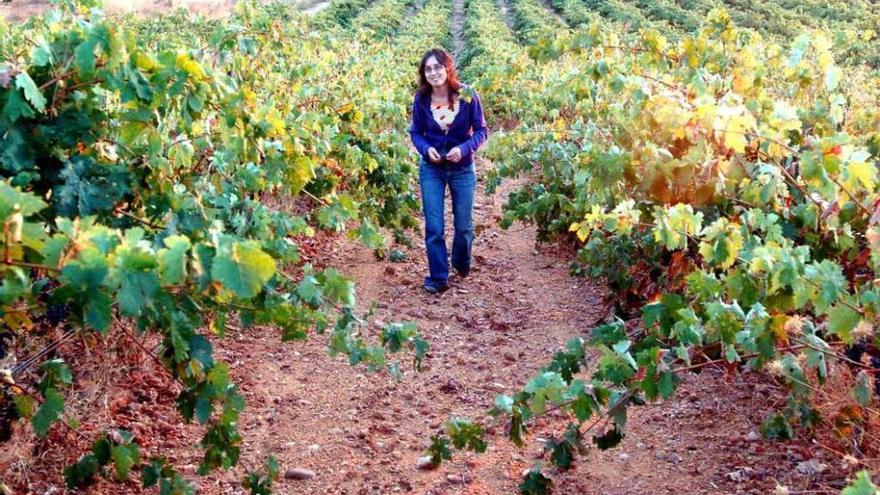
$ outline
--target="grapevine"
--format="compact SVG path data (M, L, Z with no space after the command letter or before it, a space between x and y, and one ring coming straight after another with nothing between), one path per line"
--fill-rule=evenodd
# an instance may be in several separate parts
M64 2L59 13L0 30L0 56L3 144L0 216L4 221L3 302L6 327L19 339L32 324L21 306L36 307L49 325L71 329L14 370L39 364L42 380L33 388L8 371L4 378L3 429L19 416L28 418L36 435L44 438L59 425L75 429L65 418L65 392L75 383L71 368L61 359L42 360L74 332L124 332L120 320L132 321L139 334L155 336L161 344L153 357L180 385L177 407L182 419L203 425L201 475L237 464L243 439L236 427L245 402L228 376L229 367L214 357L209 332L221 335L235 319L245 327L271 324L282 328L282 340L301 339L313 332L329 333L330 354L347 354L350 363L400 374L396 363L386 362L386 351L411 350L417 368L428 347L413 324L390 323L370 338L365 319L354 313L354 285L333 268L318 270L301 261L295 240L312 235L315 229L346 230L379 253L386 243L377 226L390 228L401 241L412 227L411 156L401 137L391 131L405 119L409 85L395 67L372 86L358 81L368 70L357 57L402 56L392 44L364 45L395 33L409 4L388 0L367 9L352 32L332 38L310 30L310 23L328 30L351 25L352 15L364 8L353 3L311 21L288 11L285 25L277 23L278 6L237 5L233 22L191 22L198 29L162 31L172 17L142 24L132 16L117 23L105 17L89 2ZM64 470L69 487L85 487L101 476L123 481L136 471L145 487L159 485L163 493L191 493L188 485L162 457L143 458L131 433L115 429L94 440L92 451ZM423 38L404 47L408 56L442 41L443 31L423 20L409 34ZM251 473L245 483L253 492L265 492L278 473L269 468L267 478ZM305 215L277 209L271 195L303 204ZM391 90L394 98L377 109L378 92ZM394 17L390 32L368 19ZM438 3L430 3L424 17L438 15ZM397 108L397 121L379 120L373 115L391 116ZM262 69L284 66L290 69L275 73ZM296 86L292 92L286 85L292 73ZM159 41L138 44L138 36Z
M864 68L845 69L835 64L833 44L826 37L801 35L786 47L737 27L726 10L713 10L701 29L673 41L657 30L643 28L636 34L596 24L554 39L555 58L526 71L513 71L507 83L523 90L521 98L503 100L496 112L519 117L519 126L492 141L490 153L498 165L497 179L529 173L530 183L511 194L504 223L532 222L542 240L573 238L582 245L575 271L607 280L614 290L620 320L592 329L588 338L577 337L514 396L498 396L489 424L503 423L511 440L520 445L532 419L560 408L574 418L575 440L548 442L551 462L564 470L572 453L583 449L588 431L596 448L615 447L624 438L629 406L672 397L684 373L720 363L766 371L789 388L789 407L768 419L762 430L767 437L786 438L819 425L833 429L837 418L856 409L866 416L879 415L867 389L872 367L860 362L861 352L877 353L880 342L876 332L876 240L878 99L876 75ZM847 368L856 378L851 395L856 404L842 404L836 416L822 417L812 401L831 374ZM482 438L485 425L458 418L459 428L448 431L452 444L465 445ZM543 473L531 472L521 488L525 494L542 487ZM560 444L577 447L560 452ZM571 77L576 70L589 77Z

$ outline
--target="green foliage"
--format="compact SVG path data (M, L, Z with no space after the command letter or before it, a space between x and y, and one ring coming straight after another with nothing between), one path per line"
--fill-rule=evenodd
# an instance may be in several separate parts
M567 428L565 433L560 439L550 438L545 445L545 450L551 451L551 462L563 471L568 470L572 465L576 454L586 455L587 449L582 440L582 436L578 425L570 424Z
M149 488L158 485L160 495L195 495L195 489L178 473L168 464L167 460L160 457L150 459L150 463L143 467L142 476L142 483L144 488Z
M869 470L858 472L854 481L842 490L841 495L875 495L880 492L880 489L872 482Z
M94 483L98 474L109 478L109 471L105 468L112 462L115 467L116 480L124 481L128 479L132 468L140 462L140 455L139 446L132 441L132 434L122 430L118 430L108 434L101 434L92 445L92 452L83 456L75 463L65 468L64 473L65 481L68 488L84 488ZM150 475L145 469L144 476L145 487Z
M551 492L552 484L552 480L548 478L538 468L534 468L529 471L524 480L518 487L520 494L527 495L546 495Z
M485 432L482 426L465 418L453 418L445 423L445 432L450 438L454 446L459 449L466 448L475 452L480 453L485 452L488 445L483 438Z
M53 388L48 388L43 395L43 402L31 419L31 423L34 431L39 437L45 437L53 423L61 419L64 409L64 399L57 390Z
M1 307L5 327L27 341L33 315L43 314L49 305L70 309L65 327L110 335L121 318L162 341L156 358L183 387L176 403L183 419L203 425L201 474L236 465L244 441L237 429L245 402L229 378L228 365L216 359L206 331L222 335L228 321L241 320L243 330L255 325L275 325L285 341L332 329L330 352L347 354L351 363L400 374L398 364L389 362L385 352L411 351L418 369L429 347L412 324L391 324L381 337L367 332L369 321L354 314L355 284L331 266L316 272L301 262L299 244L320 229L347 231L371 248L383 248L386 228L399 240L416 227L415 159L405 134L388 130L405 128L411 93L411 67L390 61L416 58L426 47L446 44L449 35L437 20L448 16L448 4L431 0L405 26L403 20L412 4L405 0L384 0L375 4L334 2L334 9L317 19L304 17L288 6L242 2L227 19L215 22L177 12L166 16L105 18L99 9L87 13L88 0L64 2L44 19L0 28L0 220L4 225ZM113 464L119 481L141 469L145 486L158 485L161 494L193 493L193 489L161 458L143 466L134 443L104 440L111 445L82 458L66 475L71 486L85 486ZM16 400L38 436L45 436L64 413L64 390L75 382L67 364L54 360L43 364L38 399ZM265 478L252 479L258 490L269 490Z
M262 473L248 472L242 483L243 488L250 490L251 495L270 495L272 492L272 484L279 479L280 471L277 459L272 455L268 455L265 466L265 474Z
M438 435L433 435L431 438L431 444L428 450L428 454L430 455L432 464L439 467L443 460L451 460L452 456L447 439Z

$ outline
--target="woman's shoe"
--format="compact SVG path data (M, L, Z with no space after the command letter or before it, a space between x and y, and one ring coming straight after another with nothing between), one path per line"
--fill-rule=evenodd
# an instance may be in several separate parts
M444 292L448 290L448 285L439 286L429 285L427 284L423 286L425 290L429 293L434 294L439 294Z
M463 278L467 277L469 275L470 269L460 269L454 266L453 265L453 270L458 277Z

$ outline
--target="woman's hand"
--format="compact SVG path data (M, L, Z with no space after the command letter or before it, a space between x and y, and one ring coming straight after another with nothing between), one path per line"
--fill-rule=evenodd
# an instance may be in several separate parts
M442 159L438 151L433 147L429 147L427 153L430 160L435 163L439 163Z
M462 153L459 147L453 147L447 154L445 158L452 162L456 163L460 161L462 157Z

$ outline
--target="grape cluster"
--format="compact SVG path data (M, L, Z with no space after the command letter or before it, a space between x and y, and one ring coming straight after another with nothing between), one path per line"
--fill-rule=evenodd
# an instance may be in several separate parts
M66 304L48 304L46 308L45 317L48 323L53 326L56 326L65 321L69 315L69 305L65 303Z
M880 356L872 356L870 361L871 365L874 369L874 391L876 396L880 399Z
M12 333L0 331L0 361L7 357L13 340L13 336Z
M845 350L845 354L847 358L856 363L861 363L862 356L863 356L867 348L867 344L863 341L859 341L849 346ZM852 368L854 363L848 363Z
M6 390L0 390L0 443L8 441L12 435L12 423L19 418L18 411L13 401L10 393Z

